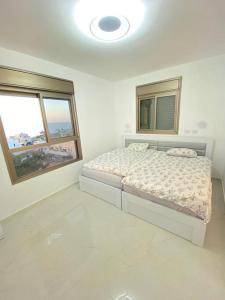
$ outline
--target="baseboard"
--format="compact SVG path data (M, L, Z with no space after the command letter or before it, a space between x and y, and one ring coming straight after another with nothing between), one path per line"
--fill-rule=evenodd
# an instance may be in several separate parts
M33 202L29 205L27 205L21 208L9 215L0 220L0 222L4 222L5 221L9 218L13 216L18 213L19 213L28 208L33 206L46 199L58 193L59 192L64 190L70 187L75 184L78 184L78 180L74 182L64 186L58 189L42 198L34 202ZM1 232L0 235L1 237Z

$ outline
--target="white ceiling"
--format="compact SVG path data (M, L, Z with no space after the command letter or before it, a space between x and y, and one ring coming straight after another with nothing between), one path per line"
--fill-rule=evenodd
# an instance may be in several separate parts
M145 19L140 29L132 36L119 42L107 44L97 42L82 35L75 25L73 14L74 6L77 0L0 0L0 46L22 52L83 71L110 80L118 80L175 65L225 53L225 0L143 0L146 7Z

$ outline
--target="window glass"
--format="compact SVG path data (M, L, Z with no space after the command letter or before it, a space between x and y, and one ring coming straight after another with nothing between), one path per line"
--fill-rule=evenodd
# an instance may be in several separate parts
M19 177L28 175L34 172L46 169L52 167L54 167L61 164L66 163L77 158L75 143L74 141L69 141L69 142L57 144L53 144L50 146L45 146L39 147L24 151L16 152L12 153L14 163L17 176Z
M181 92L181 88L182 78L180 77L174 78L142 85L136 87L137 106L137 133L142 133L167 134L178 134L179 116L179 112Z
M175 111L175 95L171 95L169 96L165 96L159 97L157 98L156 117L156 129L159 130L170 130L174 129Z
M31 73L26 71L0 67L0 141L8 170L12 184L15 184L58 168L82 159L82 153L75 105L73 100L74 92L73 82L71 81L39 74Z
M150 99L145 99L140 101L140 129L153 129L154 127L154 98Z
M43 100L47 119L48 129L50 137L54 139L55 138L66 137L75 135L74 134L74 132L71 118L71 114L70 105L68 100L58 99L48 98L44 98Z
M35 97L29 96L0 95L0 114L4 130L7 140L8 146L10 149L33 145L37 144L41 144L46 142L46 137L44 129L40 107L39 103L39 99Z

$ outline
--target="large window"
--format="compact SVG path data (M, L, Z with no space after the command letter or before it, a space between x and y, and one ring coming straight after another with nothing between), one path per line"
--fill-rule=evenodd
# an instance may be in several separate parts
M179 114L180 91L181 83L181 78L177 78L160 82L158 82L137 87L137 132L142 133L162 133L175 134L178 132Z
M27 75L29 84L30 76L37 76L38 82L34 77L32 83L32 88L25 88L17 87L10 82L6 85L1 84L4 79L4 69L0 69L0 135L2 148L4 153L12 183L16 183L77 161L82 158L81 148L74 101L73 91L73 87L69 86L67 81L65 81L67 85L60 86L59 79L41 77L43 80L44 89L49 86L49 90L61 88L63 93L59 92L47 91L42 90L41 86L35 89L33 87L39 83L41 75L36 75L20 71L23 75ZM48 79L52 79L52 81L45 83ZM68 90L68 94L64 92Z

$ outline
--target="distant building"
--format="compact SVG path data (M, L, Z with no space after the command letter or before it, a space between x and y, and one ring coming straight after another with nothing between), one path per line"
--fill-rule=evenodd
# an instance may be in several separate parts
M30 136L28 134L24 133L19 133L21 134L18 134L14 136L10 136L8 140L8 141L9 148L14 148L24 146L31 144L32 144L32 140Z
M20 133L18 136L19 143L23 146L26 146L29 142L29 145L32 141L31 137L27 134L25 133Z
M16 140L12 137L10 137L7 142L8 142L8 145L10 149L20 147L21 146L18 142L17 140Z

